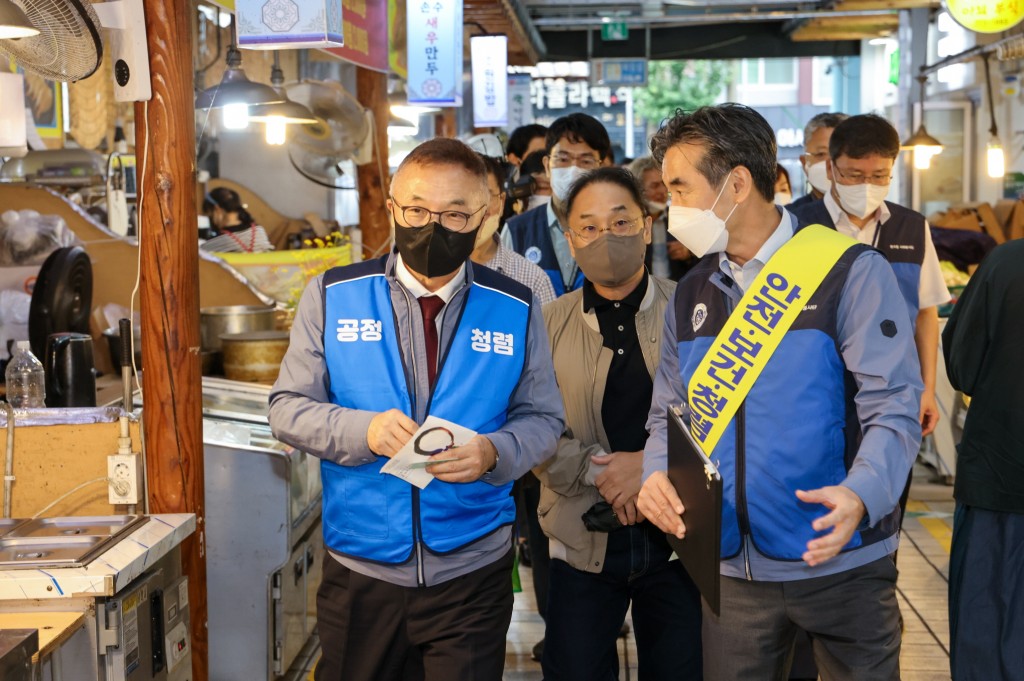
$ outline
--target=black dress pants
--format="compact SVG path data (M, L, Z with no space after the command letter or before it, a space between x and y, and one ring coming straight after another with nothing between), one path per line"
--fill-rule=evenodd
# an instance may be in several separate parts
M511 573L513 554L512 549L501 559L463 576L434 586L422 587L403 587L362 575L344 566L329 554L325 556L323 576L317 597L317 618L322 654L315 671L315 681L501 681L504 666L506 638L513 607Z

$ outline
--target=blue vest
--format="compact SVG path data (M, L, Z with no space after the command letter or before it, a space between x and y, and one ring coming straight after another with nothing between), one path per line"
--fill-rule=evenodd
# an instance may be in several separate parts
M552 242L546 204L542 205L513 218L506 223L505 229L509 231L513 245L513 250L541 268L548 275L557 297L582 287L584 274L577 267L574 280L568 288L565 284Z
M854 400L856 386L839 352L836 329L839 300L851 263L869 247L856 244L844 254L813 295L769 361L711 455L723 478L723 499L721 552L724 560L740 553L743 535L749 535L757 551L773 560L799 561L809 541L824 534L813 531L812 522L826 513L821 505L801 503L794 492L839 484L846 476L856 454L860 435ZM724 327L733 306L728 296L715 282L725 286L717 252L706 257L677 285L674 301L681 381L685 387L720 330ZM849 550L890 537L898 527L898 508L873 528L856 532L844 550ZM700 304L707 310L703 323L695 311Z
M907 306L911 322L915 324L919 310L919 293L921 270L925 254L926 224L924 216L917 212L886 201L891 218L877 227L877 242L875 246L890 263ZM803 224L820 224L836 229L823 199L799 207L791 204L788 209L795 214Z
M329 549L344 555L387 564L406 563L419 540L433 553L451 553L514 521L514 503L510 495L511 483L499 487L480 481L463 485L433 480L423 491L396 477L379 473L387 458L379 457L375 462L358 466L343 466L322 460L324 540ZM518 384L524 365L532 293L525 287L500 274L474 265L472 282L450 344L440 358L435 386L429 400L427 412L484 434L493 432L505 424L510 397ZM399 344L411 342L405 329L398 329L383 258L329 271L323 276L324 316L324 354L332 403L349 408L380 412L396 407L413 418L413 401Z

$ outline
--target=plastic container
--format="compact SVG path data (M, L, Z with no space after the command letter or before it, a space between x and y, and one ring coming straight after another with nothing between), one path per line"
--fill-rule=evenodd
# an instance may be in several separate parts
M21 409L45 407L45 372L42 363L33 355L28 341L18 341L15 355L6 368L6 394L7 400L13 407Z

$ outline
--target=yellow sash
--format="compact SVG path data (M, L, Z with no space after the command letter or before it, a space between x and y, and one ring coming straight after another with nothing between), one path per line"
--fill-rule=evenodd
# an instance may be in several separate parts
M806 304L845 251L858 242L822 225L812 225L802 229L775 253L745 293L691 377L688 390L692 434L709 456L776 349Z

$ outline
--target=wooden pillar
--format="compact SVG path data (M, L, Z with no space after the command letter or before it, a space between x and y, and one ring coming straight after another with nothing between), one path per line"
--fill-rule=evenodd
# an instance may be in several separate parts
M435 137L446 137L453 138L457 136L457 130L456 109L452 107L444 107L435 117Z
M146 26L153 94L148 104L136 104L136 154L142 166L142 200L140 222L144 428L148 473L149 510L154 513L195 513L198 529L182 546L182 568L188 577L194 681L208 680L207 587L204 510L204 482L202 433L198 275L197 218L194 198L196 177L191 15L192 3L179 0L146 2Z
M374 158L368 163L357 167L357 183L359 190L359 210L363 244L364 257L378 257L386 252L386 245L390 239L390 224L385 204L389 189L388 140L387 130L390 113L387 91L387 75L359 67L357 71L357 98L360 104L373 112L375 123L375 133Z

